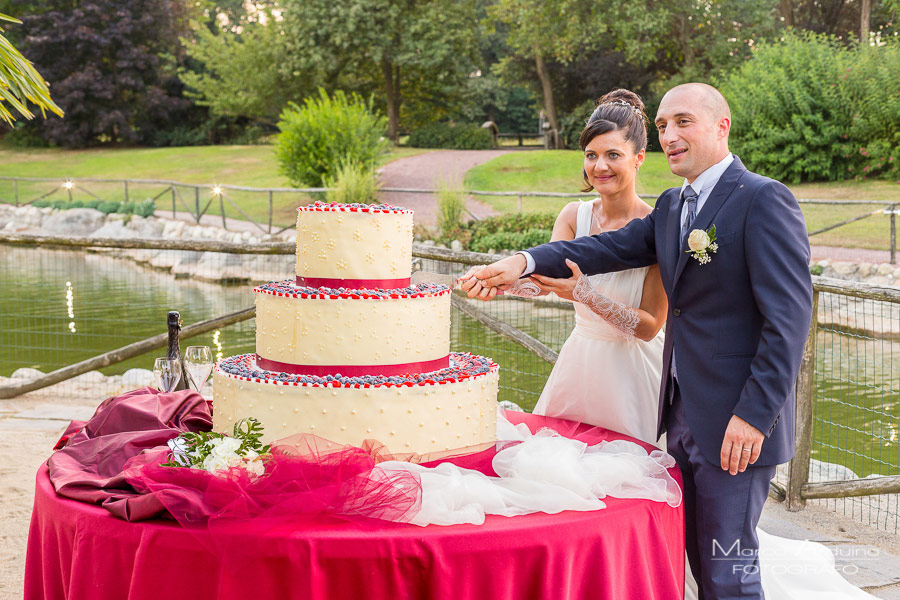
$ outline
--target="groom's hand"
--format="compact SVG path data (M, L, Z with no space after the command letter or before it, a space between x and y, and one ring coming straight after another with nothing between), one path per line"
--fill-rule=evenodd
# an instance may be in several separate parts
M460 283L460 288L467 293L469 298L477 297L483 300L488 300L493 298L498 290L507 287L519 279L523 273L527 264L524 255L516 254L491 264L472 274L470 278Z
M736 415L733 415L726 430L720 456L722 470L728 470L732 476L740 472L744 472L749 464L754 464L759 457L765 437L761 431Z

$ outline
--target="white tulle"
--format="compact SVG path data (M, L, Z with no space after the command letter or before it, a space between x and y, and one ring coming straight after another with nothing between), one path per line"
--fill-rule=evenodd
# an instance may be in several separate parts
M603 442L593 446L564 437L549 429L543 429L532 435L525 425L515 427L500 414L497 435L502 447L495 456L492 465L498 477L489 477L479 472L444 463L435 468L395 461L380 463L379 468L385 471L410 471L420 475L423 491L421 509L411 522L418 525L482 524L487 514L512 516L541 512L552 514L567 510L587 511L604 509L606 505L601 499L608 496L620 498L642 498L678 506L681 502L681 490L666 470L675 465L674 459L658 450L649 453L636 443L625 441Z

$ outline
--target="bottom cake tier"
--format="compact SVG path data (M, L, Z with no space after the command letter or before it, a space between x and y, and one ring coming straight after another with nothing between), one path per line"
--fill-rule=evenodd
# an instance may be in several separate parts
M452 353L449 367L435 372L404 376L310 376L268 371L258 368L254 353L226 358L216 364L213 375L214 383L213 415L215 431L230 431L233 423L243 418L256 417L265 427L265 441L270 442L298 433L310 433L334 442L358 446L366 439L378 440L394 453L441 451L491 442L496 439L497 398L499 377L498 366L489 359L473 355Z

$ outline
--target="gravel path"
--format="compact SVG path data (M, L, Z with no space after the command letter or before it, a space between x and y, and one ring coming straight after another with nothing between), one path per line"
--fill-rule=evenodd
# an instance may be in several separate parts
M392 188L437 189L442 181L461 187L465 174L469 169L509 152L508 150L437 150L395 160L380 169L383 187ZM407 193L399 192L384 192L380 194L380 201L414 210L415 223L431 227L436 226L437 210L437 198L432 194ZM470 198L467 202L467 208L475 217L482 218L498 214L489 206Z
M826 259L833 261L878 264L890 262L890 252L886 250L877 250L853 248L834 247L813 245L811 246L812 260L816 261Z

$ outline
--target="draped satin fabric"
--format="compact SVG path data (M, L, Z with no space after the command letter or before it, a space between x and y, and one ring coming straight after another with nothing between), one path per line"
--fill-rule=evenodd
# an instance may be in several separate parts
M111 599L190 598L277 598L330 599L334 598L472 600L486 598L620 599L669 600L683 595L684 553L683 508L646 500L605 498L606 509L588 512L568 511L553 515L540 513L509 518L488 515L483 525L418 526L373 519L340 519L324 514L299 514L290 522L280 521L262 532L249 521L226 523L214 534L202 528L187 529L172 521L126 522L96 505L57 496L50 484L46 467L38 475L26 566L25 598ZM630 438L607 430L536 415L508 413L509 421L526 424L533 433L546 426L589 444ZM491 461L496 452L490 449L445 460L494 476ZM680 484L678 468L671 468L670 475Z

